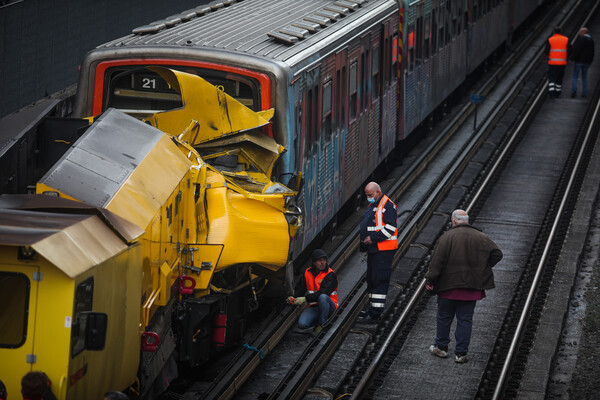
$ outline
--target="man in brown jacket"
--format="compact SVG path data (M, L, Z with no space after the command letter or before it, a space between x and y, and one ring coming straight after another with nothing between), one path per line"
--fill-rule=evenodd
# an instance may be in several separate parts
M425 276L427 290L434 291L438 296L437 319L437 328L435 344L430 347L430 352L439 357L445 358L448 354L449 335L452 322L455 315L457 320L455 335L456 340L455 355L455 363L467 363L467 355L471 334L473 317L476 301L486 297L485 290L495 288L492 268L503 258L503 253L489 237L469 224L469 218L465 210L455 210L452 214L452 227L440 237L436 244L429 268Z

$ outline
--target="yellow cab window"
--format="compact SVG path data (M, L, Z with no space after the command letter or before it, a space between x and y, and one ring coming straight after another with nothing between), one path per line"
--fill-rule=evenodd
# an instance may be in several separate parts
M25 275L20 273L6 272L0 272L0 328L0 347L9 348L16 348L22 346L26 340L29 299L30 285L29 278Z
M83 281L76 287L74 303L73 322L71 333L71 356L74 357L85 349L85 345L86 320L85 315L86 312L92 311L93 297L94 283L93 276Z

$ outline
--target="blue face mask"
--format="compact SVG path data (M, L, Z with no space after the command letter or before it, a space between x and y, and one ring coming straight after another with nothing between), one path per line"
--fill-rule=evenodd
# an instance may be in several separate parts
M367 198L368 202L372 204L375 203L376 199L375 201L375 198Z

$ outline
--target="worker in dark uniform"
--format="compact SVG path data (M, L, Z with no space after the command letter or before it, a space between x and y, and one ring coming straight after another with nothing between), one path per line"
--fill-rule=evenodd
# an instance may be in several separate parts
M555 27L553 31L555 33L548 40L546 43L545 52L549 56L548 61L549 96L551 98L559 98L562 92L562 82L566 65L567 65L568 56L571 50L571 46L567 37L561 34L562 31L560 27Z
M335 272L328 266L326 253L320 249L315 249L312 254L312 265L306 269L300 280L299 284L294 293L295 297L291 296L287 298L287 304L299 306L303 306L308 302L308 306L301 314L298 321L298 327L301 332L307 332L313 329L317 333L321 331L324 324L333 314L338 306L338 300L337 289L338 281Z
M582 79L582 88L581 97L585 98L587 95L587 71L594 58L595 44L588 32L588 28L582 27L579 32L579 35L573 46L573 51L569 55L569 59L574 61L572 79L572 91L571 96L572 98L576 97L577 91L577 85L579 72L581 71Z
M360 314L357 323L373 323L379 320L384 308L391 275L393 258L398 247L397 234L397 213L396 206L388 197L383 194L379 185L371 181L365 188L365 192L369 205L361 221L360 238L360 249L367 252L367 289L370 299L369 309Z

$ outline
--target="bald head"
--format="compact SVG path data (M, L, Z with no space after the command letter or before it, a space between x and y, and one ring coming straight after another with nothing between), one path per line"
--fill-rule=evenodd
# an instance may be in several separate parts
M378 184L374 182L371 182L366 185L365 190L365 194L367 198L367 199L371 198L376 200L377 201L381 198L382 194L381 188L380 188L379 184Z
M452 224L452 226L454 226L462 224L468 224L469 222L469 217L465 210L458 209L454 211L453 211L451 220Z

